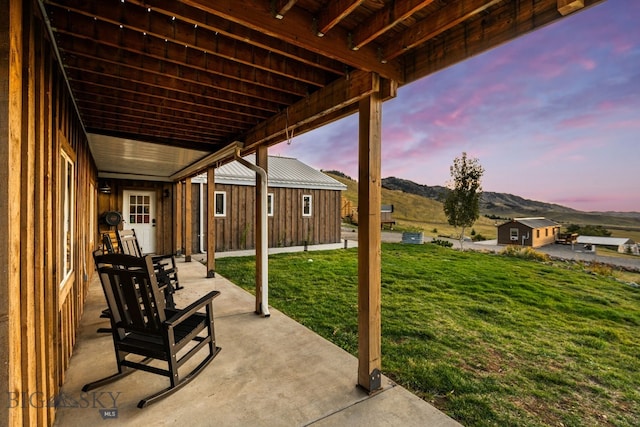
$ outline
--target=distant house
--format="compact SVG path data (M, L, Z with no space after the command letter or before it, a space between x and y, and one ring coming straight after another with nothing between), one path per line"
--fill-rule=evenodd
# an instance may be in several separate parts
M529 246L535 248L554 243L557 235L560 229L560 225L554 221L541 217L533 218L516 218L498 226L497 239L498 244Z
M341 242L341 191L347 189L345 185L323 173L293 158L268 156L268 247L278 247L333 243ZM215 247L218 252L255 248L255 172L234 161L215 169L215 199L213 203L207 202L206 174L192 179L192 231L193 253L202 252L206 246L206 206L212 206L215 210L216 242ZM244 158L255 165L255 156L251 155Z

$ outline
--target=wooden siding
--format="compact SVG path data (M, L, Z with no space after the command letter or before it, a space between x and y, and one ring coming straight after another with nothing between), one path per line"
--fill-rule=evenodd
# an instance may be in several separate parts
M98 199L98 217L106 212L111 211L123 212L123 191L128 190L155 191L156 195L156 252L164 254L167 253L175 253L178 248L174 247L173 229L174 195L173 185L170 183L159 182L115 179L100 179L100 183L107 183L111 189L111 194L99 194ZM100 221L98 227L98 231L101 235L106 232L114 232L117 227L108 225ZM123 225L121 223L117 228L122 229Z
M549 226L548 227L532 228L518 222L513 221L508 223L503 224L498 227L498 244L509 245L519 245L530 246L535 248L554 243L557 231L559 230L559 227ZM518 229L518 239L513 242L510 238L510 230L513 228ZM524 239L524 245L522 238L523 236L528 237Z
M0 26L0 128L2 132L0 179L0 233L3 237L0 255L9 268L3 269L0 292L3 296L0 306L0 381L9 397L9 405L0 405L0 425L52 425L55 414L54 406L32 404L56 396L63 382L76 339L76 334L93 268L91 253L97 232L89 227L97 222L89 216L96 213L95 205L96 171L83 129L48 38L47 31L35 2L0 1L0 15L7 17ZM75 210L72 227L73 269L62 287L63 271L61 267L67 239L60 231L62 220L61 170L64 166L60 159L62 148L74 163Z
M274 195L274 215L268 217L268 247L302 246L306 243L310 245L340 242L341 235L340 230L341 223L340 212L340 191L332 190L316 190L293 188L269 188L268 193ZM216 184L215 191L226 192L226 217L216 217L216 251L229 251L255 248L256 237L255 232L255 187L224 184ZM192 250L199 253L199 234L203 232L206 237L206 223L200 231L199 184L193 184L192 217L193 229ZM312 195L312 214L309 218L302 215L302 195ZM203 198L205 206L210 206L206 194L206 184L204 184Z

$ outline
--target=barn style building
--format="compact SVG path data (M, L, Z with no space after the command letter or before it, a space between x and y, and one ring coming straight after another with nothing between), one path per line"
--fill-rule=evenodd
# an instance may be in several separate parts
M298 246L341 242L341 220L340 209L341 193L347 186L295 158L268 156L268 194L267 205L268 227L268 247ZM192 253L205 252L207 245L207 209L212 205L215 212L215 252L251 249L256 246L255 221L255 173L238 162L234 161L215 169L215 188L213 205L207 201L207 174L193 178L192 239ZM245 159L255 165L255 156L249 155Z

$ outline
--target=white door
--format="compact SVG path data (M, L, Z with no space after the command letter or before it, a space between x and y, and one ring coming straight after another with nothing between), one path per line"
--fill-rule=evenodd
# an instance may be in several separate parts
M155 228L156 224L155 212L156 208L156 195L154 191L124 190L123 193L124 229L134 229L143 254L156 252L156 232Z

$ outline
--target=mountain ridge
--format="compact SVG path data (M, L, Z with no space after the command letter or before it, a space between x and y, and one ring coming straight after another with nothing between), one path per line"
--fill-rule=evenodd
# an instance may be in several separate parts
M501 193L488 191L482 193L480 204L480 211L481 215L496 219L509 219L519 217L545 217L563 223L589 224L618 227L627 227L640 228L640 212L626 212L608 211L604 212L590 211L582 211L557 204L532 200L508 193ZM431 186L420 184L406 179L393 177L382 178L382 188L423 197L442 203L446 190L445 186ZM323 171L345 179L353 180L352 178L339 171Z

